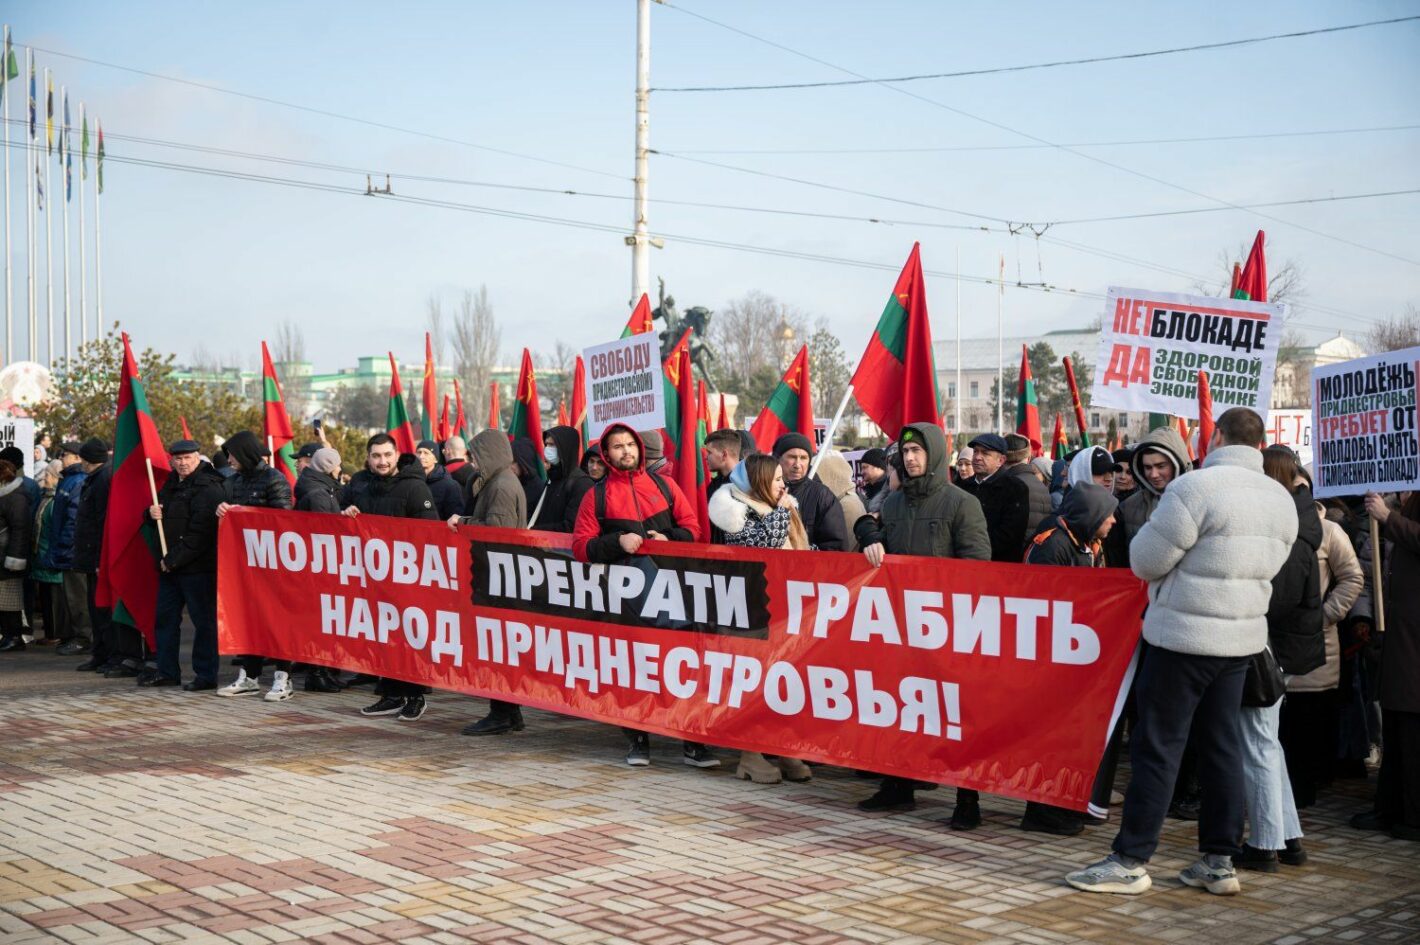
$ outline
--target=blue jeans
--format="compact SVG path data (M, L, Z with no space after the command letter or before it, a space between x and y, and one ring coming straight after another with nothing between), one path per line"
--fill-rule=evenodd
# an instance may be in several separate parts
M1241 707L1240 714L1244 754L1244 771L1248 813L1251 826L1250 846L1264 850L1283 850L1287 840L1302 838L1303 834L1297 813L1285 759L1278 734L1283 702L1279 701L1271 707Z
M175 574L162 572L159 579L155 633L158 671L162 676L181 680L180 660L181 617L185 605L195 628L191 657L194 676L201 681L215 681L218 670L218 656L216 614L216 573Z
M1200 852L1240 856L1245 816L1241 719L1241 696L1249 658L1190 655L1151 646L1144 653L1135 687L1138 721L1131 735L1131 778L1124 800L1120 831L1112 847L1117 853L1145 862L1154 854L1173 793L1180 762L1192 730L1202 794L1199 823Z

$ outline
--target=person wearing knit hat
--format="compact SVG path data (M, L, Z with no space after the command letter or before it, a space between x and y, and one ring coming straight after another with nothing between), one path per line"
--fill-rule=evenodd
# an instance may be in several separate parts
M148 510L149 518L162 525L168 550L159 565L155 624L156 664L139 675L136 684L147 688L181 685L180 659L182 614L185 608L194 626L191 661L194 678L182 687L187 691L216 690L219 665L216 600L217 576L217 508L225 498L224 480L200 454L200 444L190 439L180 439L169 446L171 470L158 493L157 503Z
M321 447L317 444L318 448L311 453L304 468L299 472L294 490L296 510L328 514L338 514L342 511L339 499L341 459L340 454L331 447ZM305 671L304 690L308 692L340 692L345 688L335 671L321 665L309 665Z
M868 514L877 514L888 493L889 477L887 452L881 448L874 448L866 451L859 461L859 475L862 484L857 492Z
M1052 505L1050 492L1031 464L1032 444L1028 438L1017 433L1010 433L1005 436L1007 448L1005 474L1016 477L1026 485L1028 500L1028 513L1025 536L1033 535L1041 522L1052 514Z
M102 464L108 462L110 451L109 443L98 437L91 437L80 446L79 455L84 462L94 464Z
M452 516L462 515L464 508L463 491L441 463L442 455L437 443L432 440L420 440L416 446L416 458L424 473L426 483L434 498L436 510L440 519L445 520Z
M801 518L811 547L817 550L842 551L847 547L847 528L841 506L830 490L808 474L814 446L807 436L791 431L780 436L773 444L772 453L779 460L789 492L798 504Z
M671 462L664 456L664 443L661 432L657 430L649 430L640 433L644 451L645 471L654 473L668 479L673 477L673 468Z
M974 451L969 445L960 449L955 458L953 468L953 482L959 486L975 476L972 460Z

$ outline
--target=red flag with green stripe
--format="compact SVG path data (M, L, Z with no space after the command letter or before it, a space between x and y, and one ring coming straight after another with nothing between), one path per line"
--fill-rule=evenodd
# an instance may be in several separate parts
M455 379L453 383L455 392L456 410L451 435L467 439L467 424L464 411L464 405L459 381Z
M673 355L672 372L677 389L677 413L676 434L671 441L675 446L674 476L676 483L695 511L699 522L699 535L709 536L709 524L706 485L707 480L703 457L704 427L699 418L699 407L688 348L678 345ZM670 411L668 404L667 413L668 423Z
M940 426L936 377L919 244L915 243L852 379L855 396L866 414L890 437L895 437L908 423L925 422Z
M688 345L691 329L687 328L663 363L663 387L665 403L665 431L668 441L679 444L680 438L680 422L681 412L680 393L681 373L680 360L682 353L688 355L689 349Z
M633 311L620 337L625 338L636 334L647 333L653 330L652 311L647 294L643 294Z
M282 391L266 343L262 341L263 370L263 436L272 454L271 465L283 474L293 489L295 484L297 473L293 444L294 437L289 417L285 408Z
M426 355L423 374L421 429L421 439L428 440L441 439L436 428L437 418L437 387L431 337L430 333L426 332Z
M1058 460L1064 459L1069 451L1069 447L1062 416L1057 412L1051 444L1051 457Z
M156 525L147 514L154 501L155 483L165 481L170 471L167 452L153 418L126 332L123 336L123 359L117 401L111 479L95 597L99 607L111 608L113 620L139 629L150 651L155 650L154 632L161 547Z
M408 416L402 385L396 362L391 352L389 358L392 374L387 409L386 431L395 441L396 447L400 453L414 454L416 450L416 443L411 423Z
M1259 229L1246 262L1237 278L1237 284L1232 294L1233 298L1263 302L1267 302L1267 275L1264 251L1265 233Z
M785 433L797 432L807 436L812 443L815 435L810 378L810 369L806 344L799 351L751 427L750 433L760 451L769 454L776 439Z
M1042 453L1041 430L1036 390L1028 358L1026 346L1022 344L1022 359L1018 381L1017 426L1016 433L1030 440L1032 457L1039 457Z
M534 443L538 467L535 471L542 480L546 481L548 477L543 451L543 432L541 426L540 412L535 373L530 353L526 347L523 352L520 373L518 379L512 413L507 431L510 440L525 436Z
M589 445L587 418L585 383L585 364L581 355L577 355L575 361L571 409L571 425L579 431L579 450L578 463Z

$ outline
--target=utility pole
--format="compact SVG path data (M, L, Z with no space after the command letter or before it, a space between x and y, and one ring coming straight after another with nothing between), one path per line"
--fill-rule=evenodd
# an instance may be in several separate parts
M635 118L634 232L624 240L632 248L632 290L629 305L636 306L642 295L649 295L649 239L647 227L648 203L647 190L648 176L649 125L650 39L650 0L637 0L637 28Z

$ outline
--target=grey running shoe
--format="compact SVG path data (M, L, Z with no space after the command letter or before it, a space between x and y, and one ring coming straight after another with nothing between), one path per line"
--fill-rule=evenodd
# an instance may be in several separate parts
M1081 870L1068 874L1066 880L1072 887L1087 892L1137 895L1151 889L1152 881L1146 869L1141 866L1132 868L1126 866L1112 856Z
M1220 867L1210 866L1205 859L1200 859L1179 874L1179 879L1186 885L1197 888L1203 888L1214 895L1237 895L1240 891L1240 884L1233 866Z

